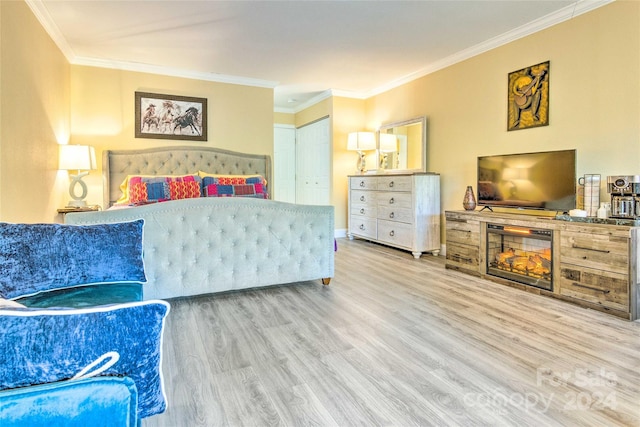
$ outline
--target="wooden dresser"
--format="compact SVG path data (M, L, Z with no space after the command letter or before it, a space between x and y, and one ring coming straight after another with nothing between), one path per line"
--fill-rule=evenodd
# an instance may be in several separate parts
M354 175L349 177L348 238L358 237L409 251L418 259L423 252L431 252L436 256L440 250L440 175L431 173L413 173L409 174L377 175Z
M640 265L640 227L626 225L564 221L551 218L517 214L471 211L446 211L446 267L485 278L493 281L564 300L631 320L640 318L639 308ZM547 290L534 288L487 274L487 224L494 224L527 227L534 227L551 230L553 251L552 264L553 289Z

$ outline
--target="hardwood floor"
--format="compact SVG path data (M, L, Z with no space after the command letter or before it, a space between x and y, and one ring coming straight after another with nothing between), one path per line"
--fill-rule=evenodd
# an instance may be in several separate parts
M166 413L143 420L143 426L412 426L447 425L572 426L640 426L640 324L445 269L443 258L426 255L416 261L411 254L362 241L340 240L336 257L336 274L327 288L318 281L211 296L173 300L165 334L163 367L168 404Z

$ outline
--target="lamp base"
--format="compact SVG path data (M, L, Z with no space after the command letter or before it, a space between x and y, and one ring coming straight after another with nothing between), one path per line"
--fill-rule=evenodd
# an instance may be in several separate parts
M68 202L67 207L78 208L86 207L87 205L86 201L84 200L72 200Z
M73 200L69 201L67 207L72 207L81 208L87 206L85 199L87 195L87 185L82 181L82 177L88 175L88 172L80 173L79 171L77 175L70 175L71 179L69 190L70 195ZM82 192L79 196L76 193L77 186L79 186Z
M361 151L358 151L358 156L357 169L361 174L365 172L366 172L366 166L365 153Z

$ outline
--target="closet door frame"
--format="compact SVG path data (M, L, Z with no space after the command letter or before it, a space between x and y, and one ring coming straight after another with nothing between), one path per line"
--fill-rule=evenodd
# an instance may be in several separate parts
M329 116L326 116L297 128L296 133L296 203L304 204L329 205L331 201L331 125Z

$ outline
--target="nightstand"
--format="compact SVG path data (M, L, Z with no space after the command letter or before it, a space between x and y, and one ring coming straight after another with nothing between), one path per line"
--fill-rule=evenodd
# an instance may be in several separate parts
M98 205L90 205L92 206L78 207L66 207L57 209L57 213L64 215L68 213L83 212L87 212L98 211L102 208Z

